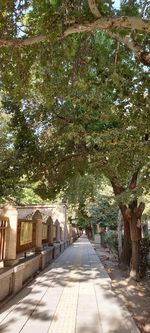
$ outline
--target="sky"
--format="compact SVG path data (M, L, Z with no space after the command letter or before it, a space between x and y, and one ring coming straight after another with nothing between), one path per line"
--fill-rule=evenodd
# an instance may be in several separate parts
M120 0L114 0L114 5L116 9L119 9L120 5Z

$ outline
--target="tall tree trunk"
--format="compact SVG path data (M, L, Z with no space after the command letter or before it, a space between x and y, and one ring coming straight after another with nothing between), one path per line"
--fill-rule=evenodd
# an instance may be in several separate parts
M129 269L130 265L131 257L131 245L130 228L130 224L128 218L123 214L124 232L124 236L123 247L122 252L120 258L120 263L119 265L121 269L125 270Z
M141 231L141 218L143 211L145 207L144 203L140 203L139 207L138 205L137 207L137 201L135 201L129 205L131 219L130 217L130 230L132 246L132 251L131 270L130 275L133 279L138 280L139 280L139 263L140 249Z
M120 202L119 207L122 214L123 219L124 231L124 236L123 247L122 252L120 258L120 262L119 264L120 268L125 270L129 269L130 265L131 255L131 244L130 229L129 218L130 218L127 213L128 211L128 210L127 206ZM112 180L111 181L111 182L115 196L117 196L124 192L125 190L122 186L118 186L117 184L117 180L116 178Z
M131 266L130 277L137 281L139 281L139 263L140 247L140 240L136 241L132 241L132 255Z
M120 260L120 265L122 268L129 267L130 263L130 258L131 260L131 269L130 276L138 281L139 277L139 257L140 251L141 229L141 217L145 207L144 203L140 203L139 207L138 205L136 196L133 201L129 204L128 209L127 206L120 203L119 207L121 211L123 217L124 225L124 240L123 249ZM119 195L125 191L126 190L122 187L118 185L117 178L114 178L111 182L114 192L115 196ZM137 179L139 171L139 167L133 174L130 182L128 186L129 190L133 191L136 188L137 184ZM132 249L132 259L131 256L131 247Z
M118 253L119 261L120 261L122 250L122 244L123 246L122 241L122 226L123 222L122 219L122 215L120 210L119 208L118 215L118 222L117 220L118 224L117 222L118 226L117 224L118 236Z

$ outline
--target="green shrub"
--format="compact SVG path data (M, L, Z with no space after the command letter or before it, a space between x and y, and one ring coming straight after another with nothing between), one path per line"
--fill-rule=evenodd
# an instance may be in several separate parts
M117 231L111 230L107 231L106 233L102 234L102 244L105 248L106 246L111 250L117 252L118 250L118 236Z

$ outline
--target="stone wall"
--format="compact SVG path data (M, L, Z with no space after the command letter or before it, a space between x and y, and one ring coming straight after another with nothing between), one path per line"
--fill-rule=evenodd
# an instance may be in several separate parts
M8 222L9 226L6 230L5 239L6 255L0 263L4 262L0 269L0 303L7 298L17 293L24 285L26 283L48 265L64 251L66 247L70 245L73 241L77 239L77 229L68 226L67 221L67 210L65 204L41 205L17 206L7 205L0 209L0 215L8 218ZM31 243L31 248L20 253L18 249L18 240L20 240L20 234L19 223L23 223L28 220L29 223L34 223L35 229L35 243ZM47 243L42 243L42 225L44 222L48 224ZM56 235L55 240L53 237L53 226L56 230ZM33 250L33 244L35 244L35 248Z
M62 253L67 246L67 242L62 242L59 244L57 243L50 247L44 250L39 254L35 255L30 258L28 258L24 259L24 262L20 263L13 267L9 268L3 267L5 268L1 269L0 276L0 306L2 306L3 302L10 296L14 295L22 289L22 287L32 279L42 270L47 266L57 257Z

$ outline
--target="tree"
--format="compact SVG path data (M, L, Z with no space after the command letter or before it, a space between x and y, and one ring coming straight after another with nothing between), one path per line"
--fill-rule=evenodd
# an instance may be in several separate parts
M8 198L15 185L17 181L17 172L15 176L15 178L12 172L12 167L14 159L13 141L14 139L11 131L9 126L10 118L12 118L7 115L3 111L2 107L0 107L1 116L0 131L0 175L1 173L0 182L0 191L1 201L4 201L6 196Z
M103 34L97 33L93 36L84 38L82 36L72 40L74 47L72 51L68 53L67 45L59 47L59 54L52 60L51 55L47 55L47 62L40 66L42 58L41 53L37 59L38 72L42 82L45 82L44 90L41 94L41 86L35 79L29 98L24 99L24 106L20 104L17 108L9 101L9 108L13 114L13 123L16 133L15 149L23 169L33 181L39 181L38 192L45 198L58 193L69 184L70 180L78 174L91 174L97 177L102 173L109 179L123 216L125 233L122 263L129 265L132 240L132 253L135 259L132 263L134 275L138 273L138 257L140 233L139 221L145 205L137 203L137 197L142 188L146 188L149 163L149 142L147 138L149 131L149 109L148 78L147 73L141 65L137 65L130 55L120 48L118 62L114 61L114 44ZM98 59L99 45L103 47L100 62ZM64 60L60 62L61 55ZM65 51L66 58L63 57ZM54 94L52 99L52 89Z
M105 17L94 19L90 8L90 2L84 1L76 7L67 3L61 5L56 1L53 6L39 1L33 1L30 9L28 0L25 8L17 9L17 18L14 22L14 13L17 7L9 6L3 19L2 34L1 61L2 65L1 78L3 105L8 114L12 114L12 125L15 133L14 148L17 159L15 161L16 167L20 174L27 174L32 181L39 181L38 191L44 198L59 193L78 173L92 175L97 178L102 173L110 180L120 208L123 214L125 234L123 262L129 264L130 258L130 233L136 236L136 240L132 238L132 253L136 261L132 261L134 274L138 272L138 254L140 233L139 222L144 206L137 202L138 193L142 188L146 188L149 163L148 155L149 149L149 97L148 93L149 85L147 71L148 69L134 59L133 54L127 51L124 36L128 33L134 42L139 43L140 47L144 47L146 51L139 51L138 56L141 62L141 55L148 59L148 51L147 34L149 23L138 17L140 8L135 1L128 7L127 3L123 2L120 11L116 14L111 3L106 7L107 1L97 7L94 2L93 12L100 12ZM20 12L23 13L25 32L21 35L18 30L21 23ZM137 15L135 19L131 16L120 19L119 14L124 15L128 8L128 13ZM35 40L39 42L44 31L44 48L41 43L34 44ZM14 48L11 57L9 47L13 44ZM108 22L105 32L99 30ZM138 30L129 29L129 24ZM9 32L6 28L6 20L9 27ZM51 34L50 25L54 28ZM109 29L109 37L105 34ZM8 37L4 42L4 35ZM7 72L5 67L7 61Z
M17 56L15 49L24 48L27 55L29 55L28 48L33 45L34 53L36 55L34 44L42 43L50 46L61 42L67 37L73 34L92 33L99 30L104 31L111 38L122 44L134 54L140 62L148 66L150 65L149 34L150 30L149 25L149 1L121 1L120 7L116 10L112 1L108 0L102 1L94 0L72 1L62 1L56 0L50 1L30 0L24 0L18 1L10 0L4 1L1 5L1 31L0 46L2 49L2 56L5 48L13 47L15 56Z
M77 226L83 229L92 228L95 230L98 223L101 227L107 227L112 230L117 228L117 214L118 210L113 197L113 192L111 187L108 183L106 179L102 176L96 179L95 179L94 175L86 173L82 174L77 173L72 179L65 183L65 186L60 194L62 200L66 202L69 207L69 217L70 221L76 222Z

